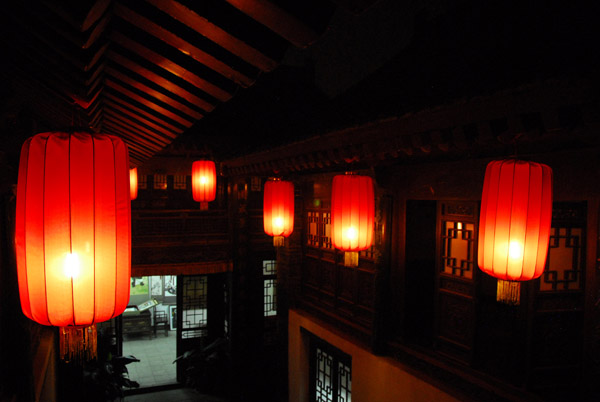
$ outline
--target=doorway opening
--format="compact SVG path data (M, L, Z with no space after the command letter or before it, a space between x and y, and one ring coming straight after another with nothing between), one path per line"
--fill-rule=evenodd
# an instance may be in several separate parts
M169 385L177 383L176 364L173 363L177 356L176 351L177 338L176 334L177 324L177 277L173 275L131 277L130 300L128 306L122 316L122 346L123 356L132 355L141 361L127 365L130 379L139 383L141 388Z

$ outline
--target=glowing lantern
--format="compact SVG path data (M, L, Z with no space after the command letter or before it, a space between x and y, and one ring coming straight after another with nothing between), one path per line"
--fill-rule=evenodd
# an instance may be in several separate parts
M200 209L204 210L208 209L208 202L216 200L216 167L214 161L202 160L200 161L195 161L192 166L192 189L193 199L198 202L200 202Z
M548 250L552 213L552 169L546 165L532 162L515 160L491 161L486 168L481 207L478 246L478 264L481 270L499 279L498 284L498 300L514 304L518 303L519 291L520 287L518 282L538 278L544 270Z
M372 179L367 176L347 174L345 175L338 175L333 178L331 204L331 221L332 241L335 248L345 251L345 266L358 266L358 252L369 248L372 244L374 220L374 193Z
M41 324L64 327L61 331L61 357L67 358L83 352L94 355L95 335L95 324L119 315L123 312L129 300L131 249L129 162L127 147L121 139L111 135L80 133L42 133L29 138L22 147L18 178L16 212L15 242L19 288L22 310L27 317ZM89 345L76 344L78 339Z
M138 189L138 183L137 168L131 168L129 172L130 172L130 199L134 201L137 197Z
M263 204L263 217L265 233L270 236L274 236L274 246L283 246L284 238L289 236L293 232L294 218L294 187L292 182L274 179L265 182Z

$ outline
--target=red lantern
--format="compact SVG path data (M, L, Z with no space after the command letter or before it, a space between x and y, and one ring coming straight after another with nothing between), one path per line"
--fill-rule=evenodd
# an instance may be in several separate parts
M200 208L204 210L208 209L208 202L216 200L216 167L214 161L202 160L193 162L192 169L192 189L193 199L198 202L200 202Z
M129 172L130 172L130 199L134 201L137 197L138 189L138 183L137 168L131 168Z
M552 169L546 165L531 162L515 160L491 161L487 167L485 175L480 216L478 252L478 264L481 270L501 280L512 281L522 281L534 279L540 276L544 269L548 250L552 213ZM498 288L511 287L506 284L500 283ZM510 291L514 293L514 290L507 289L503 292Z
M43 325L66 326L85 326L110 319L121 314L129 302L131 246L130 201L128 172L129 162L127 147L121 139L110 135L79 133L42 133L28 139L22 147L17 190L15 241L19 288L22 310L27 317ZM79 335L73 333L65 338Z
M374 193L372 179L367 176L348 174L344 175L338 175L333 178L331 204L331 223L332 241L335 248L345 251L345 265L352 266L358 266L358 252L369 248L372 244L374 220Z
M274 236L274 246L282 246L284 238L289 236L293 232L294 218L294 187L292 182L274 179L265 182L263 204L263 217L265 233L270 236Z

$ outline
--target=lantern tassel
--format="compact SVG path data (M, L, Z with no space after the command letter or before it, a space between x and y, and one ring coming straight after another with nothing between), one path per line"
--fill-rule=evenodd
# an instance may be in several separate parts
M204 211L208 210L209 204L208 202L200 202L200 210Z
M95 324L88 326L76 326L60 327L60 358L67 363L74 361L89 361L97 358L97 332L96 325Z
M511 281L498 279L497 284L497 301L503 303L510 305L520 305L520 282L515 281Z
M283 236L273 236L273 243L274 247L283 247L284 245L285 237Z
M350 267L357 267L359 264L359 253L357 252L344 252L344 265Z

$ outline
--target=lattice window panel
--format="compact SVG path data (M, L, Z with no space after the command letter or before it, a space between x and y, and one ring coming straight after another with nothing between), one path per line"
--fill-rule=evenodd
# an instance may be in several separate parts
M138 190L141 189L147 189L147 175L138 175Z
M474 257L474 248L475 240L474 236L475 224L467 222L447 221L442 220L442 260L443 272L447 274L469 279L473 279Z
M333 357L320 348L316 348L316 402L333 402L333 394L334 392L332 376Z
M224 336L225 338L229 338L229 312L230 308L229 301L229 288L228 283L226 280L223 284L224 306L224 312L225 310L224 319L224 326L223 330Z
M319 229L320 212L316 211L307 211L307 226L308 230L307 235L307 245L315 247L319 247L319 232L318 227Z
M351 402L351 377L352 375L350 366L342 362L338 362L338 402Z
M155 174L153 177L153 189L158 190L166 190L167 188L167 175L165 174Z
M187 187L187 176L185 175L174 175L173 180L173 189L178 190L185 190Z
M183 283L182 306L182 338L195 338L207 335L207 290L208 282L206 276L183 276Z
M319 341L317 346L311 348L312 352L311 360L313 376L312 393L310 400L314 402L351 402L351 383L352 379L350 358L325 342Z
M321 217L321 231L320 235L321 247L327 249L332 249L331 222L331 214L328 210L327 212L322 212Z
M582 253L583 231L581 228L561 227L552 227L550 237L549 247L545 270L540 279L540 291L557 291L582 290Z
M264 314L265 317L277 315L277 289L276 266L276 260L267 260L263 262L263 276Z

